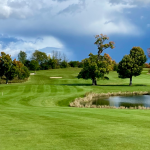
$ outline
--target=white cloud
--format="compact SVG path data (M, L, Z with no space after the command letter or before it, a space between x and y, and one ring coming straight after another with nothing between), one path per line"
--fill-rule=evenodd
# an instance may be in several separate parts
M53 37L46 37L33 39L33 38L28 39L24 38L18 37L18 41L16 42L10 42L8 45L4 46L4 43L1 43L0 46L0 51L2 51L6 53L6 54L10 54L12 57L17 58L17 56L20 51L20 50L24 51L28 54L31 55L35 50L39 50L44 51L48 54L50 54L52 50L59 51L60 51L70 57L72 54L71 50L70 53L61 42L57 39ZM45 50L46 48L46 52Z
M141 33L139 29L129 20L125 17L123 13L125 9L131 9L137 6L132 4L126 3L119 3L115 5L111 5L108 0L104 1L94 0L85 0L87 1L81 0L66 0L59 2L60 0L13 0L15 1L9 0L2 0L0 6L4 9L0 9L0 33L7 34L13 36L33 36L31 37L38 36L46 36L46 35L50 36L55 33L71 34L78 35L90 35L97 34L102 32L108 34L116 33L125 34L129 34L134 35L138 33ZM105 26L105 22L110 22L108 21L113 20L113 22L106 25Z

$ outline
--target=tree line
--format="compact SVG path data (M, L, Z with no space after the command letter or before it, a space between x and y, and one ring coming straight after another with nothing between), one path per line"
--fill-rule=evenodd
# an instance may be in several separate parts
M35 50L33 54L32 55L31 59L27 59L27 55L24 51L20 51L20 53L18 55L18 60L24 64L29 70L41 70L56 69L60 68L75 67L82 68L83 66L82 60L81 62L77 61L72 61L68 62L68 60L65 54L60 53L62 52L57 51L53 51L51 55L51 56L46 54L45 52L42 52L38 50Z

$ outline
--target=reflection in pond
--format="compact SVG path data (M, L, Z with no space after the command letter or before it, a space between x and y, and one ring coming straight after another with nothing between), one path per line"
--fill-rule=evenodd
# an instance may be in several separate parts
M139 106L150 107L150 95L142 95L138 96L122 96L108 97L94 98L92 102L93 105L106 105L118 107L123 106L130 108L128 107L137 107Z

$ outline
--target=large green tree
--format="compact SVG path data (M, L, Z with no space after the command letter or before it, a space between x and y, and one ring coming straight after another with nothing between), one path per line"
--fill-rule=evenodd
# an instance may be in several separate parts
M20 51L18 55L18 60L24 64L25 64L26 58L27 58L27 54L23 51Z
M98 60L98 55L93 55L91 52L89 55L89 58L87 58L82 61L83 63L83 68L80 72L77 77L80 78L86 79L90 79L92 80L92 84L95 85L97 85L97 80L95 79L99 78L104 79L105 77L104 75L109 73L110 69L111 71L111 66L109 61L107 59L106 55L104 56L100 56Z
M129 84L131 87L132 83L132 76L136 76L140 75L143 69L143 66L147 59L145 54L144 53L143 49L139 47L134 47L130 50L130 54L129 55L125 55L121 61L119 63L117 73L118 71L119 77L120 78L130 78L130 82Z
M16 61L16 59L14 59L13 62L12 62L15 67L16 67L18 79L24 79L29 77L30 75L28 68L25 66L24 65L24 64L19 61Z
M39 63L35 60L31 60L30 63L30 70L32 70L36 71L39 67Z
M15 66L12 61L11 56L8 54L3 53L5 52L1 52L0 61L0 75L2 78L3 74L6 78L6 85L8 82L8 80L12 80L16 75L17 77L17 70Z
M39 64L44 62L48 60L48 58L45 52L40 52L42 51L35 50L35 51L32 55L32 60L36 60Z

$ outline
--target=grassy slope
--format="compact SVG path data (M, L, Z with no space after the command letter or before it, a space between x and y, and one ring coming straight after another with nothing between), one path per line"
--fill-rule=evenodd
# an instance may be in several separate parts
M56 150L62 149L81 150L109 149L113 150L120 149L149 149L150 132L149 128L150 118L150 110L124 110L102 109L71 108L67 106L74 98L84 96L85 93L90 91L97 92L107 92L130 91L150 91L150 75L147 75L147 70L143 71L142 75L133 78L133 87L128 87L129 79L117 79L117 72L112 72L108 75L110 79L109 81L98 81L99 86L91 86L91 80L87 80L77 79L76 77L80 69L71 68L67 69L60 69L45 71L38 71L36 75L30 77L30 80L25 83L10 84L6 85L0 85L0 150L26 150L30 149L35 150L51 149ZM50 79L50 76L57 76L64 77L61 79Z

